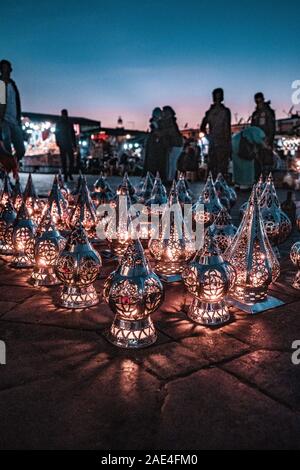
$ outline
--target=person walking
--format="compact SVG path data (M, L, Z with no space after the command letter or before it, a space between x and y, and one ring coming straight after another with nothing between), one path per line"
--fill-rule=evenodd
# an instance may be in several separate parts
M251 121L251 125L259 128L264 131L265 135L265 145L260 149L258 161L257 159L256 164L256 177L258 178L261 172L265 177L272 170L274 165L273 148L275 134L276 124L276 118L274 110L270 107L270 101L265 101L264 94L261 92L259 92L254 95L254 99L256 104L256 108L252 115Z
M224 99L224 92L222 88L216 88L212 93L213 103L210 108L206 113L202 121L200 128L200 132L207 134L207 127L208 129L209 148L208 157L208 170L212 172L213 178L217 177L218 173L222 173L226 179L227 176L229 160L231 154L231 112L229 108L225 107L223 103Z
M0 106L0 126L4 148L10 155L12 152L12 145L13 145L17 161L21 160L25 154L25 149L22 129L21 126L21 105L20 94L16 84L11 78L11 74L13 70L11 63L8 60L4 59L0 61L0 87L1 91Z
M67 109L63 109L61 112L61 116L56 126L56 142L60 150L61 160L65 183L68 179L73 180L74 162L74 153L76 149L76 138L74 128L72 123L69 118Z

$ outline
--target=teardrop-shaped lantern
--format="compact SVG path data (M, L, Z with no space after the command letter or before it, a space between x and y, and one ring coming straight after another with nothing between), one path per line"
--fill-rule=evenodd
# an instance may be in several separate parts
M182 207L187 204L192 204L192 196L189 190L188 185L183 173L180 173L178 181L176 186L177 188L178 195L178 199Z
M221 253L224 253L228 247L231 243L237 231L237 227L232 224L232 218L226 209L222 208L218 216L215 221L208 229L213 237Z
M26 185L24 192L23 199L25 203L29 215L35 223L39 223L41 216L42 209L42 205L38 198L36 190L33 182L31 173L29 173Z
M3 255L9 256L14 254L14 249L12 237L13 233L13 228L15 220L17 215L12 203L9 199L5 205L2 209L0 215L0 254Z
M58 230L63 231L68 230L69 226L69 220L68 203L61 191L59 184L58 176L56 175L54 179L51 191L49 197L48 196L47 209L50 211L53 222Z
M33 221L29 214L25 201L24 200L17 214L16 220L13 225L12 238L13 244L14 256L10 265L15 268L30 268L34 266L34 261L31 250L32 244L34 240L36 229L36 225Z
M223 207L218 197L214 184L211 172L210 172L205 185L197 201L193 207L194 220L198 223L204 223L205 228L210 225L214 222L222 208Z
M71 227L75 227L79 221L84 228L87 234L90 239L96 238L96 229L98 221L96 209L92 200L90 194L85 177L83 177L80 192L78 196L77 201L70 218L70 223Z
M15 210L18 211L23 201L23 192L22 187L20 181L20 179L17 179L15 183L15 185L12 191L12 199Z
M0 207L5 207L6 203L12 198L12 189L10 184L9 177L7 173L5 173L4 176L3 183L3 187L0 193Z
M101 173L99 177L95 183L94 184L94 190L92 194L91 195L93 201L96 207L100 205L106 204L111 202L114 198L115 194L108 182L106 178L107 177L104 177L102 173Z

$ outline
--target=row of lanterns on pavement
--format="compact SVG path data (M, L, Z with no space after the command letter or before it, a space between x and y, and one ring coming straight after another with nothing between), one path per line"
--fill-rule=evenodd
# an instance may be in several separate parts
M281 304L280 300L268 297L268 287L280 275L280 264L277 256L279 243L283 242L291 232L292 227L287 215L281 210L271 174L264 182L262 177L253 189L248 202L240 208L244 216L238 229L232 224L230 210L236 201L236 194L220 174L215 182L210 174L197 202L191 207L195 222L203 223L205 230L204 245L196 252L182 214L183 205L192 203L193 196L183 175L172 186L169 196L158 174L155 179L149 173L136 190L126 175L115 193L103 175L95 182L94 191L90 193L84 176L80 174L76 188L71 194L60 174L55 176L52 189L46 202L38 198L30 174L23 193L18 180L12 191L6 175L0 197L0 254L15 268L33 268L29 283L35 286L52 286L62 283L59 299L60 305L67 308L85 308L96 304L99 298L93 285L98 276L102 262L97 246L97 226L100 222L104 228L109 250L102 251L102 255L118 258L118 268L109 275L104 284L103 297L116 316L106 336L115 345L126 348L138 348L153 344L156 339L156 332L150 314L158 309L164 298L163 282L174 282L183 281L193 299L187 315L193 322L210 326L220 325L228 321L230 316L228 305L233 303L246 312L255 313ZM159 227L157 236L153 237L151 224L146 221L143 226L139 225L139 237L133 237L129 230L131 215L124 222L119 203L122 195L128 209L136 202L142 203L148 216L160 206L164 208L158 215ZM164 214L172 208L179 213L180 227L172 218L167 233L162 223ZM108 204L116 210L116 221L103 214L100 221L96 208ZM293 245L291 252L292 261L300 268L300 243ZM153 271L145 255L143 246L147 246L154 261ZM300 288L300 275L297 274L293 287Z

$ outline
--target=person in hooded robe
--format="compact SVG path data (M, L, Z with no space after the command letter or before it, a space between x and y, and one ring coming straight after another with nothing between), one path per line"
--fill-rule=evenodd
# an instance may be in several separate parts
M164 179L166 173L167 143L163 132L162 125L162 112L161 108L157 107L152 111L152 115L150 119L149 124L150 131L147 137L145 144L144 171L143 171L144 177L148 171L153 174L159 171L161 178Z

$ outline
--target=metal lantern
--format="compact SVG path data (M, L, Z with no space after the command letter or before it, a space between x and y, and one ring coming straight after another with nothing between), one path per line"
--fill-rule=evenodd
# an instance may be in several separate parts
M12 191L8 175L7 173L4 174L3 187L0 193L0 207L5 207L6 203L12 198Z
M268 297L268 288L271 282L277 279L280 273L280 268L278 260L273 251L265 231L263 221L260 212L255 185L248 203L248 206L238 230L232 242L226 251L224 257L235 267L237 274L237 280L235 285L231 292L234 303L241 309L248 313L256 313L282 304L282 302L272 297Z
M219 173L216 179L215 186L218 194L218 188L220 184L220 187L221 191L229 201L230 207L232 208L235 204L237 200L237 195L235 190L233 187L229 186L222 173Z
M261 174L258 181L256 185L256 192L258 200L259 202L260 200L260 198L264 190L266 185L263 175ZM240 208L240 217L242 218L247 208L248 202L249 201L247 201L243 203Z
M12 191L12 199L15 210L18 211L23 201L23 192L21 184L19 179L17 179L15 183L15 185Z
M61 192L61 193L66 200L69 201L70 196L70 192L69 188L65 185L64 180L60 169L57 176L57 177L59 188Z
M62 193L59 185L58 176L55 176L50 194L48 198L47 207L51 214L54 223L57 229L61 231L66 231L69 227L69 220L68 203Z
M278 244L284 242L290 234L292 229L292 225L290 220L286 214L282 210L279 203L271 172L267 179L264 191L261 195L259 202L262 219L264 224L265 230L272 245L275 253L279 258L280 256L278 248Z
M230 319L229 309L224 300L225 297L233 286L235 282L236 276L235 270L229 262L224 260L213 239L209 232L204 248L200 249L191 263L184 270L182 275L184 283L188 290L194 297L194 299L188 311L188 317L197 323L212 326L223 324Z
M137 239L131 241L125 254L119 266L115 272L110 275L105 284L104 297L115 314L115 318L108 332L107 336L110 342L117 346L125 348L140 348L148 346L152 344L156 341L157 337L153 323L150 314L154 312L161 304L163 300L163 286L158 276L152 272L145 258L143 249L139 240Z
M41 213L41 204L37 196L37 195L32 179L31 173L29 173L29 174L26 186L24 192L23 199L25 203L29 215L36 224L40 221Z
M31 250L32 242L33 242L36 230L36 226L29 214L25 201L24 200L17 214L17 216L12 229L12 236L14 256L10 265L15 268L29 268L33 267L34 261Z
M155 238L151 238L149 242L149 249L151 254L155 260L155 270L164 281L169 282L181 281L181 274L184 268L195 252L194 244L183 218L181 206L178 200L178 195L175 182L174 180L166 208L164 210L162 217L162 223Z
M180 173L178 181L176 186L177 188L178 195L178 199L181 205L183 206L186 204L192 204L192 196L190 193L187 183L183 173Z
M138 199L135 193L135 189L128 176L128 175L127 171L124 175L122 183L119 186L117 190L117 194L121 194L122 193L122 189L126 186L128 188L128 192L132 203L134 204L136 203Z
M80 220L89 238L96 238L96 229L98 222L97 214L96 209L92 201L85 177L83 177L80 192L78 196L77 201L70 218L70 224L73 228Z
M94 191L91 195L93 201L96 207L100 205L109 203L114 199L115 195L115 194L108 182L106 178L101 174L97 180L94 184Z
M124 254L128 247L131 240L130 228L131 220L129 215L128 210L130 206L130 200L128 195L118 193L113 206L115 210L115 217L109 217L108 222L105 229L105 234L106 238L110 251L111 255L120 259Z
M300 243L298 240L292 247L290 253L290 257L294 265L297 267L298 271L293 282L293 287L296 289L300 289Z
M73 207L76 203L78 198L81 191L82 184L84 180L84 177L80 169L79 171L79 175L77 181L76 187L75 188L69 195L68 199L70 206L72 206Z
M12 237L13 231L13 227L16 217L16 212L10 200L8 200L5 205L2 209L0 215L0 254L9 256L14 254L14 250Z
M98 297L93 284L97 277L102 264L100 256L93 248L89 242L86 233L80 221L70 234L65 247L56 260L54 269L57 277L62 283L63 287L60 293L60 297L59 302L61 306L72 309L89 307L98 303Z
M205 228L210 225L214 222L222 208L223 207L219 199L214 185L212 176L211 172L210 172L205 185L200 195L198 200L193 207L193 212L196 223L204 223ZM203 211L199 209L203 207Z
M59 284L59 281L54 272L54 267L57 257L64 247L66 242L65 238L62 237L56 227L49 209L47 209L38 228L34 244L34 252L35 266L29 282L35 286L50 286Z
M224 207L220 212L218 216L215 221L208 229L213 237L221 253L224 253L228 247L231 243L237 231L237 227L232 224L232 218L228 212Z
M157 213L156 208L153 207L156 206L161 206L161 208L164 208L164 207L167 203L168 199L167 192L165 187L162 183L159 173L157 172L150 198L145 201L145 205L149 213ZM157 211L161 214L161 209Z
M145 179L143 182L143 184L138 194L139 200L139 202L143 203L147 201L151 196L153 188L154 182L150 172L147 172Z

